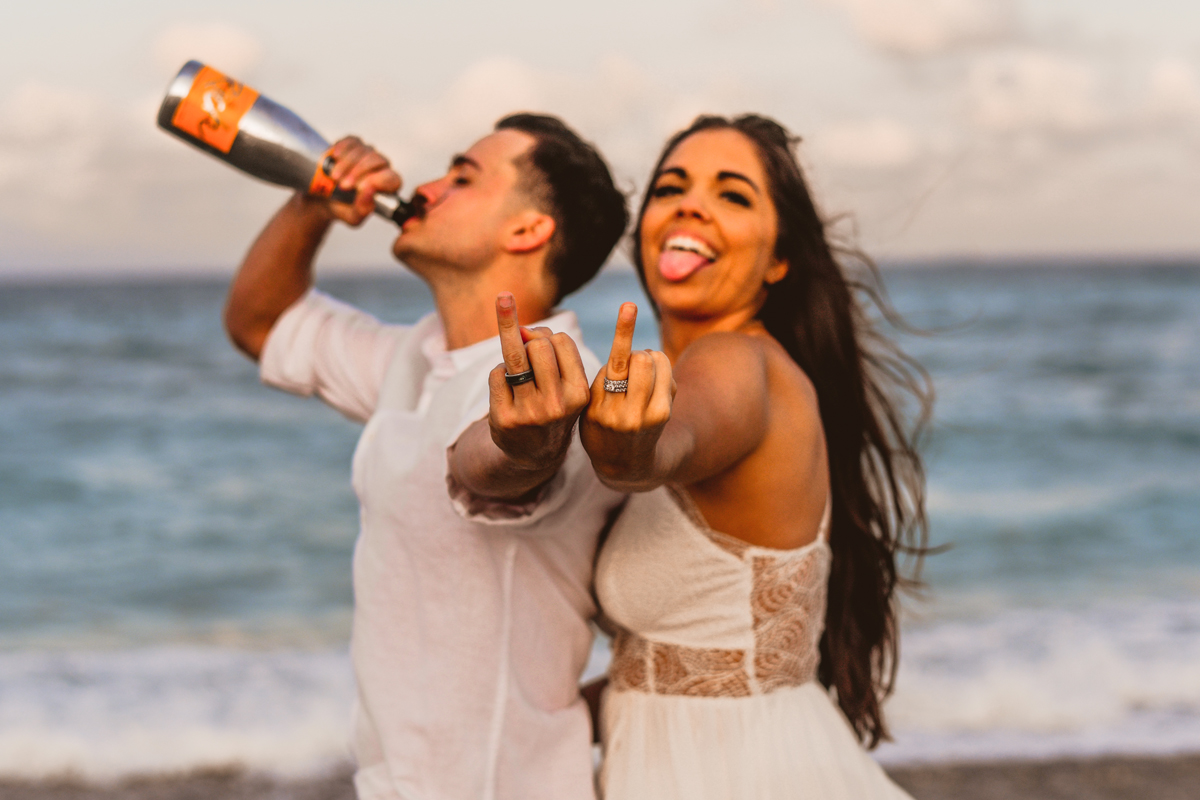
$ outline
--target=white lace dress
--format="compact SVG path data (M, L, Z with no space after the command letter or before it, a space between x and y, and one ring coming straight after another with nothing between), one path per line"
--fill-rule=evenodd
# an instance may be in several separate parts
M831 555L827 540L828 508L817 541L795 550L762 549L708 528L684 491L665 488L632 496L597 559L596 589L604 613L617 629L608 690L602 705L603 762L599 779L604 800L770 800L794 798L861 800L908 798L867 754L827 691L816 680Z

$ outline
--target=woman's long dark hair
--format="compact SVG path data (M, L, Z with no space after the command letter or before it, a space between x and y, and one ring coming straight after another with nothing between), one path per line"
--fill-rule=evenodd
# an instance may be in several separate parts
M915 587L927 539L923 465L916 445L932 408L933 388L924 370L877 329L863 301L871 301L891 322L899 321L883 293L879 273L872 261L858 250L832 246L828 226L817 211L792 148L799 141L776 121L753 114L734 119L703 115L668 141L655 167L636 220L632 257L645 288L640 242L641 223L657 176L666 158L685 139L701 131L732 128L754 143L767 176L779 223L774 255L790 264L785 278L770 286L758 318L815 385L827 445L832 497L831 569L825 627L820 646L819 680L836 691L837 701L860 738L871 748L888 737L881 704L893 689L898 660L897 587ZM913 578L903 577L897 567L897 552L912 558ZM849 267L858 267L862 274L848 278Z

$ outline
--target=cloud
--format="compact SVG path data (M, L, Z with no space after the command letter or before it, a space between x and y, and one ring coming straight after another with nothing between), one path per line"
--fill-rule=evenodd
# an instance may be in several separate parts
M80 92L53 86L37 81L30 81L16 86L4 105L3 126L0 130L0 140L10 145L63 140L70 137L101 111L99 99Z
M152 50L156 63L164 73L177 70L190 59L197 59L239 79L246 79L261 62L264 48L256 38L242 29L221 23L203 24L176 24L162 31L154 40Z
M1152 117L1163 120L1191 120L1200 118L1200 79L1195 68L1186 60L1177 57L1160 59L1152 68L1148 83L1148 108Z
M893 119L881 118L841 123L821 129L806 139L815 157L834 166L861 169L893 169L913 163L919 153L920 146L916 136L907 126Z
M1011 36L1017 29L1017 7L1014 0L817 0L823 4L838 8L848 15L858 35L870 45L896 55L915 57L933 56L968 45L997 41Z
M516 109L540 109L545 107L553 87L552 82L517 60L509 58L496 58L468 66L452 83L441 102L434 108L425 108L412 122L416 137L426 141L444 142L447 136L452 137L467 131L479 132L487 129L498 118Z
M673 91L628 58L610 54L586 72L565 72L537 69L515 58L490 58L466 66L434 102L401 109L378 103L368 115L352 123L362 130L403 170L422 172L443 169L450 154L484 135L501 116L516 111L541 111L555 114L599 146L625 186L641 182L666 137L690 122L698 113L731 113L744 110L755 94L735 81L704 82L685 91Z
M24 263L140 267L165 264L235 264L246 244L287 193L249 179L157 130L153 122L160 97L157 89L139 98L126 99L39 82L25 82L0 95L0 239L8 272ZM734 82L695 85L690 92L671 92L628 59L610 55L586 71L573 73L542 70L514 58L488 59L466 66L432 102L402 106L385 102L347 102L363 110L359 119L345 118L345 129L365 135L401 168L409 187L442 173L451 155L488 132L500 116L519 109L557 113L605 152L623 189L639 186L665 137L700 111L738 111L748 92ZM384 223L372 223L355 232L337 231L322 258L332 264L382 264L388 261L386 243L395 232ZM188 50L223 67L246 68L250 61L223 60ZM171 55L173 68L185 57L182 50Z
M32 210L44 203L52 204L76 199L88 191L96 178L93 167L101 139L95 135L95 126L110 115L110 111L99 97L38 82L27 82L16 87L0 108L0 191L14 204L13 198L22 197L20 204Z
M1065 134L1080 134L1097 131L1109 119L1099 100L1099 76L1097 70L1087 63L1065 55L1030 51L988 55L975 61L967 75L967 89L973 123L985 132L998 133L1042 132Z
M159 132L153 123L159 97L121 102L102 92L93 93L33 81L19 84L5 97L0 95L0 238L7 267L88 265L92 268L146 264L229 261L241 250L269 205L283 198ZM209 245L213 229L226 229L242 240L217 252Z

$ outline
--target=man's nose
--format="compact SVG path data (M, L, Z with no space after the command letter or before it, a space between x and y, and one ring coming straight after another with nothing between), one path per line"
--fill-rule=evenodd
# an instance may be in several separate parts
M428 182L417 187L414 193L425 197L427 207L435 205L441 198L444 195L446 187L450 184L447 176L437 180Z

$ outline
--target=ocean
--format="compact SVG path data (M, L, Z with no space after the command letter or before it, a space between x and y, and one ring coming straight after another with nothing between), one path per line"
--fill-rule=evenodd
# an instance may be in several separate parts
M0 778L39 778L67 773L90 779L233 765L284 775L308 775L346 761L353 682L346 650L351 609L350 557L358 522L348 467L359 429L316 401L294 398L260 386L254 367L229 346L220 327L223 280L0 285ZM900 337L935 379L938 401L926 450L932 542L948 548L926 561L923 592L905 597L898 690L887 706L895 740L876 751L884 763L1200 750L1200 266L1032 264L893 268L884 273L893 304L922 333ZM428 292L411 276L324 280L323 288L392 322L412 322L432 308ZM613 269L564 304L579 312L588 345L604 358L619 302L642 297L632 272ZM636 346L654 346L655 333L645 313ZM608 654L599 642L589 672L602 670Z

